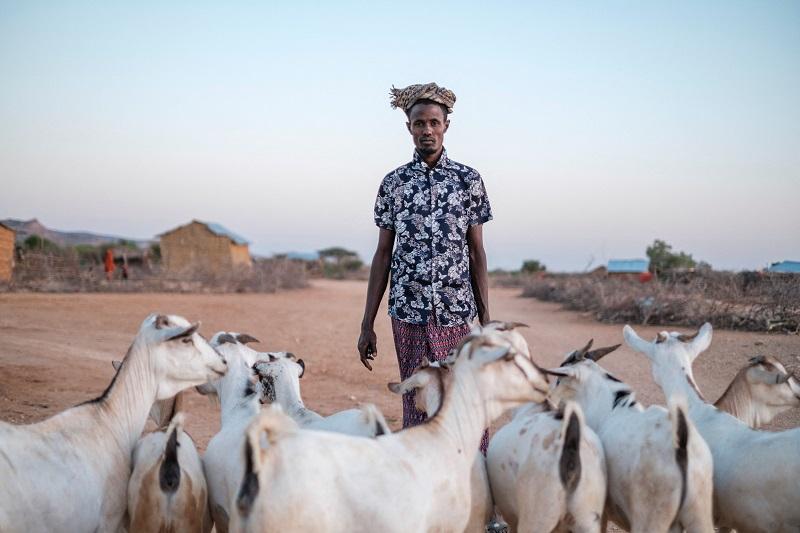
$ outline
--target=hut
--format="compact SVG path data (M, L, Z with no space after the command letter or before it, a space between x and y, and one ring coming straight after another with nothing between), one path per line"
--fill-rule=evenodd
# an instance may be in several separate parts
M649 270L649 260L645 259L609 259L607 267L607 275L611 277L620 277L633 279L637 279L643 282L650 281L651 277Z
M778 262L772 263L767 269L768 272L790 274L800 274L800 261L795 261L786 260Z
M15 231L7 225L0 223L0 282L11 282L14 264L15 242Z
M198 273L200 272L218 275L227 273L239 268L252 266L248 241L219 224L194 220L187 224L173 229L159 235L161 254L165 272L172 274Z

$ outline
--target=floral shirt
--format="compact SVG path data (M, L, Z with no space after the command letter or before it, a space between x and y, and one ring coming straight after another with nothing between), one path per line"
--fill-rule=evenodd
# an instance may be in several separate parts
M467 241L468 226L485 223L493 218L481 176L476 170L451 160L444 151L434 168L429 168L415 150L412 161L390 172L383 180L376 199L374 215L376 226L396 232L396 240L391 269L391 285L389 299L389 314L402 321L414 324L427 324L432 314L436 324L443 326L457 326L474 319L477 313L471 282Z

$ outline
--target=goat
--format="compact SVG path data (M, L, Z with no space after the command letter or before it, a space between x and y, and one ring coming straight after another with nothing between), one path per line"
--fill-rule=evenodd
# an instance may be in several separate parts
M246 344L259 341L248 334L229 332L218 332L211 338L211 344L228 359L228 372L224 377L197 388L201 394L213 394L219 399L221 415L221 428L210 440L202 459L208 488L210 512L217 532L222 533L227 532L231 506L244 472L244 464L241 454L232 452L242 448L247 427L260 410L262 397L253 382L254 378L252 368L262 356Z
M625 340L632 349L645 355L651 364L653 377L666 396L681 394L687 398L692 421L710 447L714 463L714 513L716 524L723 528L733 528L741 532L797 532L800 525L800 428L778 432L755 431L745 423L707 403L700 393L693 376L692 365L697 356L709 347L712 339L712 326L706 322L694 335L661 332L652 343L641 339L631 327L626 325L624 331Z
M100 397L71 408L39 423L23 426L0 423L0 528L5 533L28 531L115 532L125 528L128 482L131 470L131 454L146 422L148 412L155 400L172 397L182 390L226 373L227 367L224 358L197 333L198 326L179 316L153 314L144 320L124 360L120 370Z
M133 471L128 486L128 509L131 521L130 530L134 532L153 533L165 532L208 533L212 526L208 506L207 488L201 461L194 443L189 435L183 430L184 414L179 412L175 415L167 428L150 433L140 439L133 452Z
M248 467L242 483L232 521L236 531L261 532L279 527L282 531L380 531L388 533L414 531L464 531L469 518L470 500L470 476L484 428L506 410L529 401L543 402L548 390L546 376L530 360L507 345L494 345L488 336L467 338L450 370L451 378L446 380L444 400L437 414L425 423L393 434L367 439L328 432L299 429L296 423L277 408L265 409L249 430L245 448ZM269 444L265 450L259 445L264 432Z
M253 367L264 390L268 401L280 404L284 412L294 419L301 427L368 437L373 437L391 432L382 414L374 405L368 404L356 409L349 409L324 417L306 407L301 397L299 379L305 374L305 365L302 359L298 359L291 353L286 353L285 357L271 356L268 360L258 362Z
M578 404L569 401L561 410L555 410L547 403L531 404L519 408L510 422L498 430L490 442L487 455L487 466L491 489L497 508L509 525L512 532L551 532L600 533L606 496L607 475L603 447L599 438L585 423L582 411Z
M440 409L444 392L444 385L449 373L449 368L438 362L431 363L424 357L422 364L415 370L410 377L400 383L389 383L388 387L391 392L400 395L416 390L416 408L426 413L428 418L432 418ZM487 524L492 517L494 504L490 490L487 472L486 460L482 454L477 454L473 463L470 478L471 496L469 520L464 531L479 532L484 533Z
M776 415L793 408L800 407L800 383L795 376L787 372L784 366L773 356L757 356L751 358L746 366L739 370L723 394L713 405L719 409L728 413L741 420L751 427L757 428L769 423Z
M588 425L598 434L605 452L608 477L606 516L624 528L637 533L675 531L712 532L712 458L708 447L688 417L684 398L670 396L667 409L655 405L645 409L637 403L630 387L604 370L596 361L612 349L589 352L591 340L583 349L570 353L560 368L547 372L559 377L552 398L576 401L582 408Z

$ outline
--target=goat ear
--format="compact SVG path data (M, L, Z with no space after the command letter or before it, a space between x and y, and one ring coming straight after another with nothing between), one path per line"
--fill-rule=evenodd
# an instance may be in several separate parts
M112 360L112 363L111 361L113 368L117 371L119 371L122 366L122 361L116 360Z
M195 322L197 323L192 324L187 328L185 328L169 336L166 340L169 341L185 338L190 336L194 334L200 327L200 322Z
M659 332L655 340L655 343L658 344L665 342L668 338L668 335L664 332Z
M236 336L236 340L238 340L238 342L242 344L255 343L260 343L260 341L256 338L246 333L241 333Z
M498 331L507 331L522 327L529 327L527 324L519 322L490 321L487 325L488 326L492 325Z
M622 344L617 344L612 346L601 348L591 351L586 354L586 358L596 362L606 355L614 351L619 348Z
M559 377L566 377L577 378L579 374L575 367L566 366L553 369L540 369L544 374Z
M238 342L235 336L229 333L223 333L216 336L216 345L220 345L228 343L235 344Z
M305 372L305 364L303 360L301 359L297 359L297 364L301 367L301 371L298 377L298 378L302 378Z
M428 372L415 372L408 378L400 383L392 382L387 385L390 391L396 394L404 394L420 388L428 382L429 377Z
M195 387L195 389L199 394L203 395L207 395L216 394L216 390L214 386L209 383L205 383Z
M162 314L158 314L155 319L154 325L156 329L164 329L169 327L169 321L167 316Z
M706 322L700 328L691 344L694 352L694 357L695 357L704 351L708 349L711 343L713 334L713 328L710 323Z
M623 330L623 334L626 344L635 351L640 352L648 356L650 355L651 347L652 347L651 343L646 341L640 337L638 335L630 325L626 325Z
M766 359L763 355L760 355L752 357L748 360L748 366L753 366L757 365L762 364L766 361Z

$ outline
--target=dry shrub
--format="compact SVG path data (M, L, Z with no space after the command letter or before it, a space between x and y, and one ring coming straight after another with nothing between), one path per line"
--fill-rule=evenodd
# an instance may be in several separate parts
M531 278L527 282L522 295L562 303L567 309L590 312L599 320L605 322L692 326L698 326L707 321L716 327L754 331L775 331L796 332L800 331L800 276L770 274L710 272L706 273L690 273L665 277L657 281L642 283L628 278L600 277L589 275L553 275L542 278Z
M15 265L13 280L5 289L42 292L194 292L217 293L244 292L274 292L281 289L301 288L307 286L306 268L301 264L285 259L255 259L251 268L242 268L219 274L201 270L191 270L175 275L162 273L158 266L147 268L129 267L129 279L122 281L120 269L115 270L112 282L106 279L102 266L95 265L81 266L76 254L58 254L27 252L22 260Z

